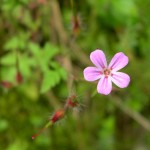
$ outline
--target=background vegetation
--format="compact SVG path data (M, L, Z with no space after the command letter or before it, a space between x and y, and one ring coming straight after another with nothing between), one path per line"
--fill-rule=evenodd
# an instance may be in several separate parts
M2 0L0 6L0 84L0 149L5 150L35 150L39 149L46 150L50 149L53 150L150 150L150 125L149 121L150 117L150 53L150 17L149 13L150 1L134 0L56 0ZM105 96L101 95L96 92L96 84L87 82L83 78L83 69L91 64L89 57L90 52L97 48L104 50L109 60L116 53L120 51L124 52L130 59L129 65L123 70L131 76L131 82L128 88L119 90L116 86L110 96ZM80 103L85 105L80 112L70 110L61 125L56 125L47 129L38 137L34 140L31 139L32 135L37 132L44 126L51 114L64 105L66 99L72 94L76 94Z

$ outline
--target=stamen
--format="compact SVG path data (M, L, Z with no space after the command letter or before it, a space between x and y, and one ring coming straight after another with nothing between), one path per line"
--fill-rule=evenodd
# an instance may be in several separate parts
M111 71L108 69L104 69L103 73L105 73L103 74L107 76L110 75Z

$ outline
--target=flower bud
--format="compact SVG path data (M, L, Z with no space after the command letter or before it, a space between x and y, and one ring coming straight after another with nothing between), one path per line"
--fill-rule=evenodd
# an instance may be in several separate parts
M59 109L61 110L57 110L53 115L51 118L52 123L58 122L57 121L62 119L63 117L64 119L65 111L64 109Z

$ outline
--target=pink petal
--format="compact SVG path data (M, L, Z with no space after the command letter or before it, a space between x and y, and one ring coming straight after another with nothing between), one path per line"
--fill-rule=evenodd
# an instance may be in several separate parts
M85 68L83 72L85 80L90 81L94 81L101 78L101 74L100 69L99 69L95 67L88 67L86 68Z
M112 90L112 86L111 77L107 77L103 76L98 83L97 87L98 93L100 93L106 95L110 94L111 90Z
M105 55L102 50L98 50L98 49L94 51L90 54L90 58L93 64L97 67L102 69L107 67L107 63Z
M108 67L109 69L110 67L113 71L117 71L121 69L127 65L128 63L128 58L124 53L120 52L116 54L112 59Z
M114 82L118 87L123 88L127 87L129 85L130 79L129 75L126 74L121 72L117 72L113 73L113 74L111 78L112 82Z

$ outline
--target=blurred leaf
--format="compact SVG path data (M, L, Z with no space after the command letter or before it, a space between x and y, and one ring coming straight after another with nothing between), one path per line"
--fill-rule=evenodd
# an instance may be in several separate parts
M5 66L5 68L1 70L1 79L5 80L6 81L10 81L14 83L15 79L14 81L16 73L16 67L14 66L10 66L12 67L8 67L6 68Z
M29 37L29 33L27 32L20 32L19 34L14 36L7 41L4 46L4 49L7 50L25 50L26 46L27 43L26 43Z
M8 41L5 45L4 48L7 50L17 49L20 43L21 42L17 39L19 38L15 36L16 37L13 37L10 39Z
M8 53L8 54L1 58L1 63L4 65L15 65L16 61L16 54L14 53Z
M13 10L11 9L15 7L17 3L16 0L10 0L12 1L6 0L3 1L2 9L6 11L8 11Z
M9 125L7 120L3 119L0 119L0 131L6 130L7 129Z
M103 120L103 130L101 134L103 134L102 137L107 137L107 136L112 134L114 131L114 124L115 126L114 122L115 124L115 120L114 116L110 116L106 118Z
M30 115L30 120L31 124L38 127L42 125L43 121L42 123L43 119L43 118L40 117L42 116L33 115L31 117Z
M27 77L31 75L31 67L35 67L36 65L36 64L35 60L31 57L31 58L24 54L20 55L19 56L19 69L21 73L22 73L24 77Z
M65 69L60 67L58 70L58 72L63 80L66 80L67 78L67 73Z
M41 49L40 47L37 43L31 42L28 43L28 48L32 53L32 54L36 56L37 54L37 52L38 54Z
M54 71L49 70L44 73L42 84L41 87L41 93L47 92L50 88L54 87L58 82L59 84L60 78L59 74L55 71Z
M48 59L52 59L57 53L58 55L59 49L58 51L58 47L56 47L56 46L51 44L47 42L44 46L43 53L44 59L46 57Z
M66 80L67 78L67 73L65 69L60 66L61 65L56 62L52 61L51 60L50 65L53 69L57 70L57 71L63 80Z
M55 46L48 43L45 44L43 48L41 47L36 43L30 42L29 44L29 48L33 54L37 63L40 67L40 68L42 71L46 71L48 68L49 63L52 58L57 54L58 54L58 48Z
M114 116L110 116L104 119L102 125L102 129L99 133L99 135L101 138L100 145L100 149L105 149L105 150L109 149L113 149L112 148L114 144L114 132L115 124L115 120Z
M36 143L37 145L41 145L43 148L43 144L45 146L49 146L51 143L52 142L50 138L47 137L49 136L44 135L40 135L42 136L36 139ZM45 131L45 132L49 132L47 131L49 130Z
M135 20L136 17L137 19L137 8L134 2L134 0L114 0L116 1L111 1L111 10L112 8L111 12L112 18L114 22L114 25L121 24L121 25L130 23L131 22ZM126 21L126 22L123 21L127 20Z
M28 100L37 101L38 99L39 94L38 96L39 93L38 88L35 84L34 82L29 83L28 81L28 84L24 84L21 86L20 86L19 90L20 88L20 92L21 90L26 96L27 94Z
M9 150L26 150L28 146L26 142L20 140L16 140L14 143L10 144L10 146L6 149Z
M131 23L134 23L137 19L138 15L137 8L135 4L134 0L123 0L107 1L103 0L96 2L96 0L95 0L95 4L93 0L93 3L91 4L95 5L95 10L97 13L101 18L102 19L101 22L107 24L107 26L113 27L117 28L118 27L127 25Z
M34 31L36 31L38 28L40 24L40 20L34 20L34 22L32 16L31 12L27 11L24 11L22 22L29 28Z

